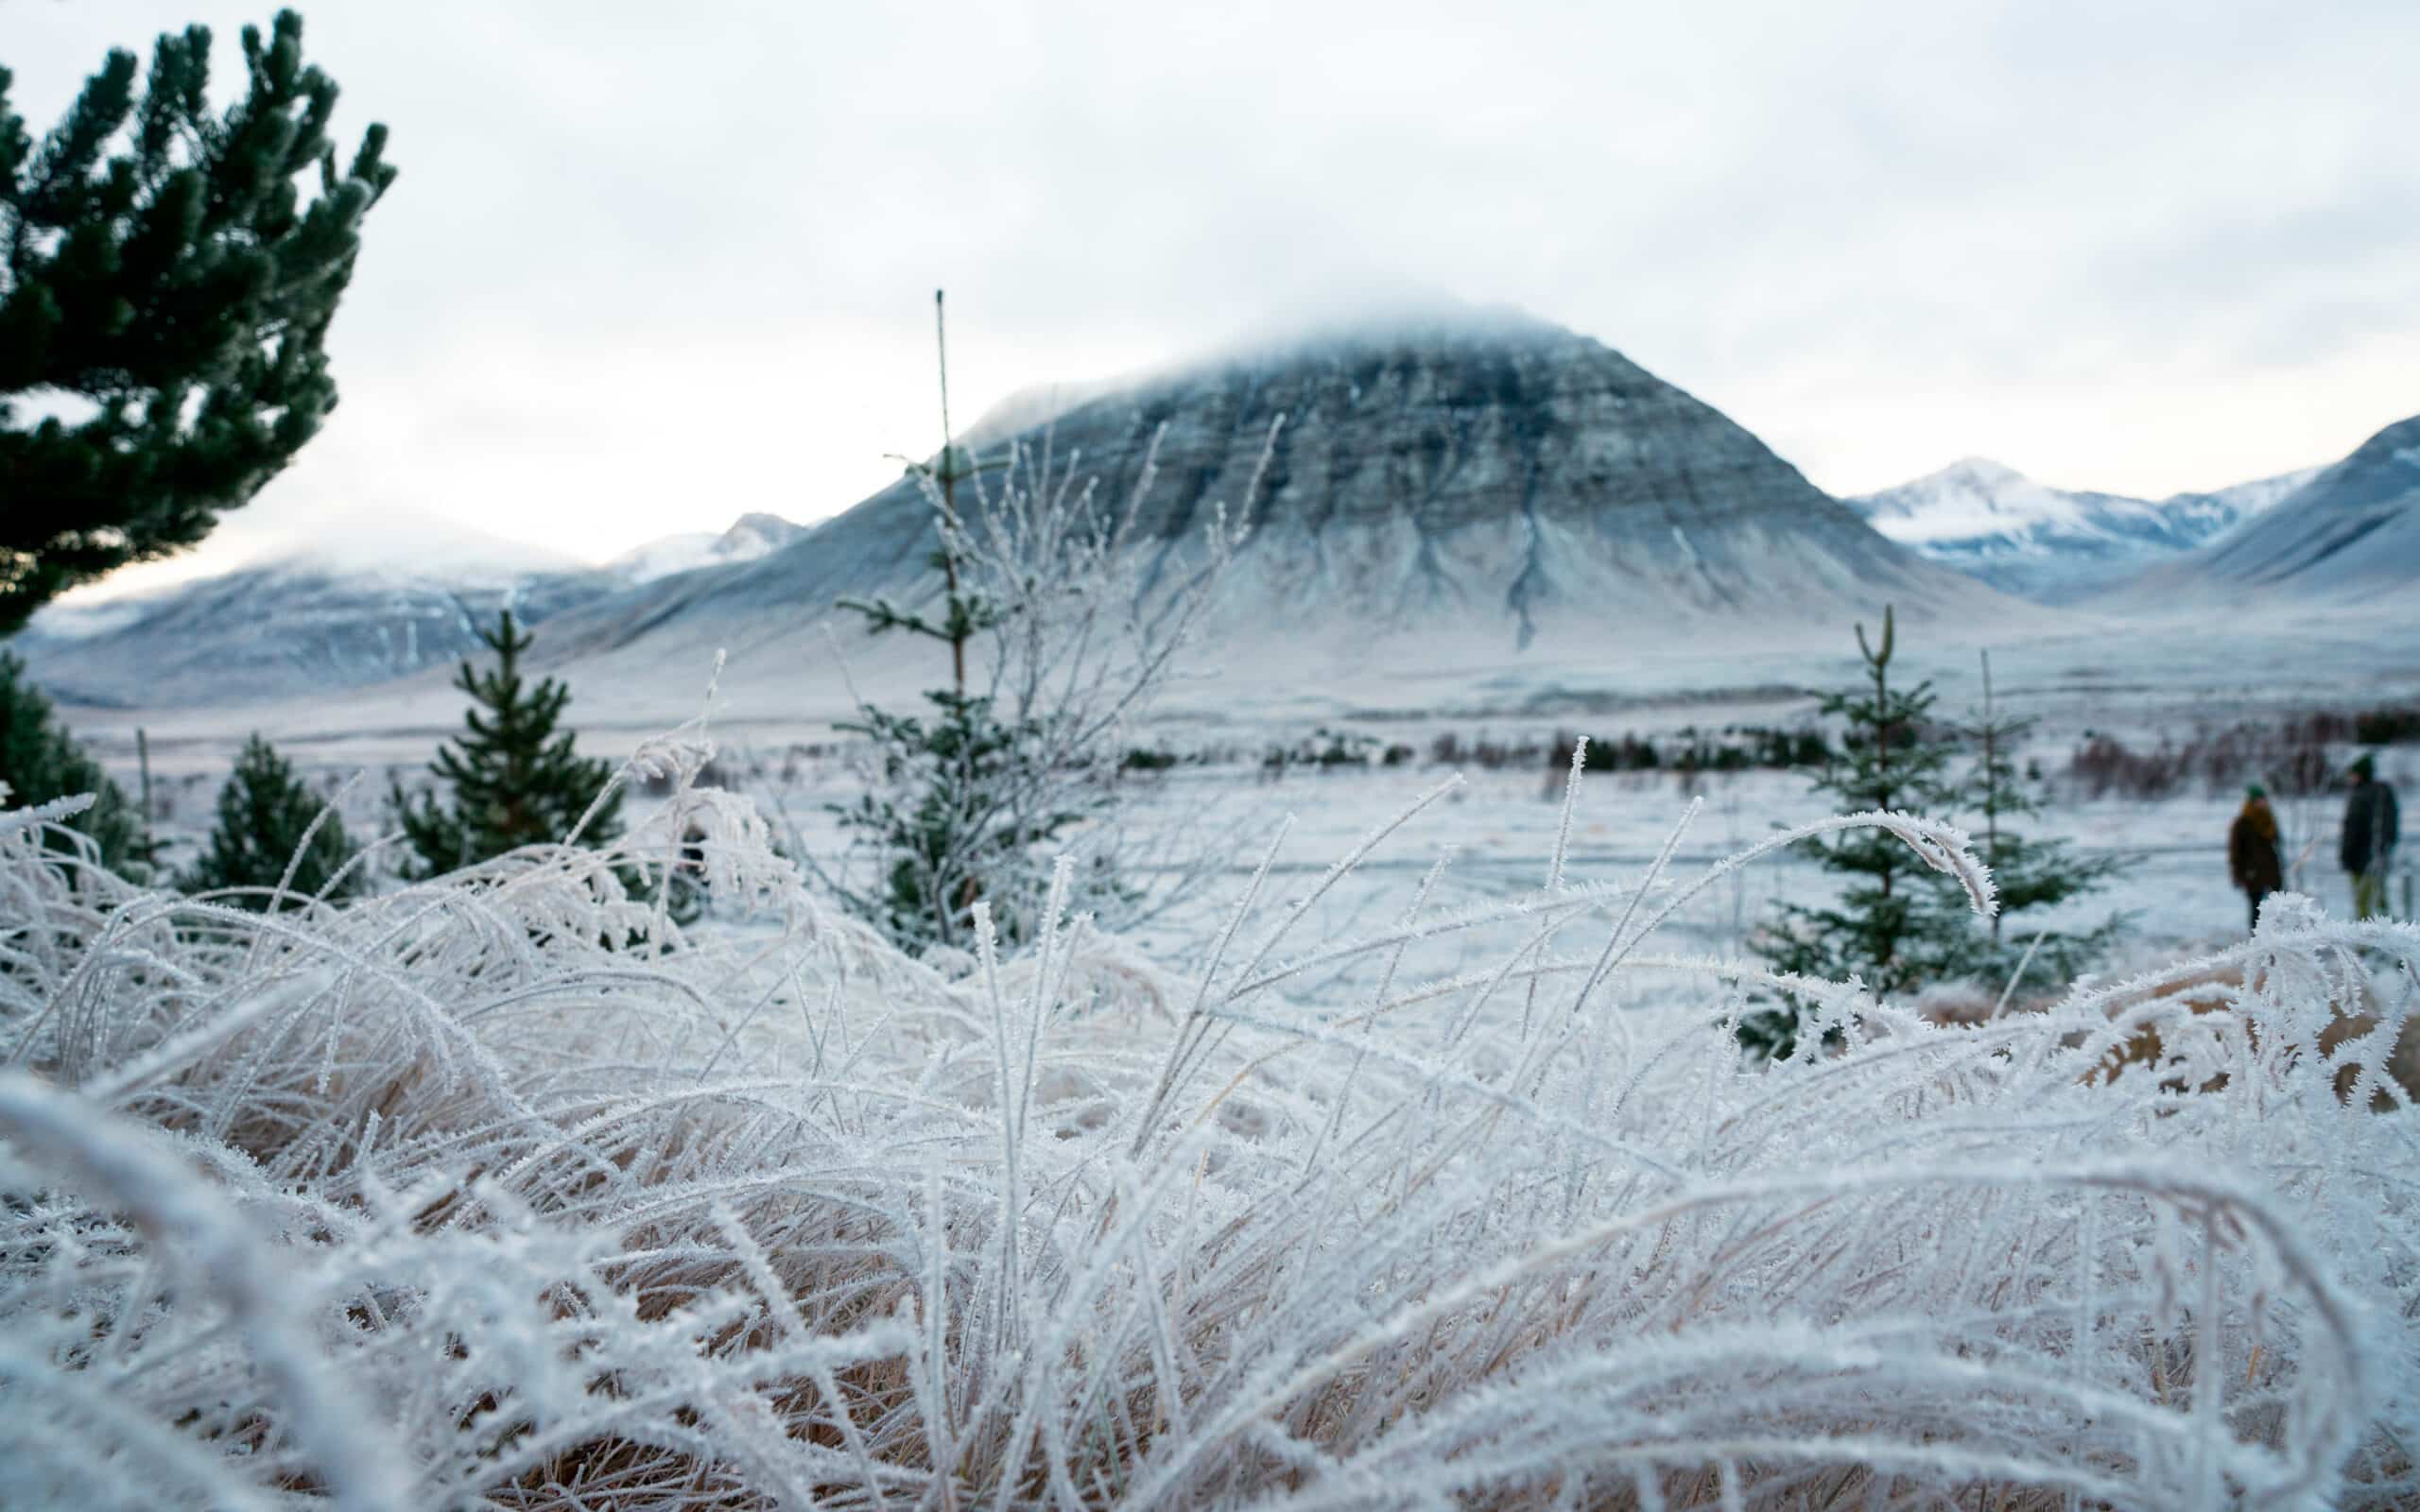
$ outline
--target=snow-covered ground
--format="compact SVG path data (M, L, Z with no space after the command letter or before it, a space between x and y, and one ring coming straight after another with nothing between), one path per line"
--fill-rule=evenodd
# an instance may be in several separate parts
M2341 1089L2388 1088L2389 1035L2327 1041L2344 1003L2407 1015L2420 932L2284 910L2257 942L2132 988L1953 1028L1837 990L1821 995L1824 1052L1756 1066L1723 1028L1743 1008L1736 968L1698 958L1726 927L1717 888L1674 931L1630 932L1623 890L1539 893L1554 825L1536 773L1478 777L1373 857L1420 866L1441 828L1464 843L1463 892L1412 910L1409 872L1374 872L1301 919L1288 908L1324 871L1279 875L1219 969L1080 928L991 965L913 963L802 893L739 813L708 806L699 852L719 898L757 906L665 955L620 946L649 910L619 902L606 859L578 850L266 920L43 864L17 818L0 828L0 891L21 914L0 1002L0 1301L13 1361L0 1404L0 1499L33 1505L268 1506L293 1486L326 1486L333 1505L698 1508L734 1504L1396 1507L1600 1504L1789 1511L1845 1503L2404 1508L2420 1486L2405 1436L2420 1392L2411 1112L2347 1109ZM1165 784L1142 807L1233 802L1187 828L1239 856L1277 807L1302 814L1301 858L1322 869L1368 821L1440 777L1398 770L1254 784L1232 773ZM1668 782L1584 790L1575 885L1628 870L1675 806Z
M977 960L907 960L796 881L734 811L705 810L716 910L669 955L614 948L649 909L617 902L601 858L573 851L266 921L47 868L0 830L0 893L26 913L1 994L0 1069L0 1315L30 1383L0 1398L0 1502L106 1505L94 1482L139 1454L158 1505L266 1505L267 1486L330 1485L355 1505L700 1506L742 1494L902 1505L1006 1502L1124 1506L1400 1506L1404 1485L1447 1486L1457 1505L1647 1504L1779 1512L1893 1496L2011 1505L2407 1507L2420 1484L2400 1434L2420 1396L2411 1110L2348 1113L2341 1090L2396 1086L2394 1034L2345 1035L2345 1006L2410 1015L2413 930L2278 909L2248 947L2221 849L2234 794L2084 799L2061 775L2086 730L2145 747L2200 728L2411 696L2420 658L2375 624L2065 636L1995 650L2001 712L2036 716L2038 834L2139 859L2079 913L2135 916L2101 990L1959 1026L1834 993L1825 1054L1753 1065L1724 1025L1747 1009L1743 945L1779 902L1823 897L1827 874L1785 851L1689 892L1717 860L1827 809L1802 771L1583 777L1561 894L1542 891L1563 825L1550 738L1803 724L1850 656L1682 649L1335 682L1266 662L1190 685L1139 738L1220 757L1132 782L1124 819L1155 883L1201 866L1195 888L1145 925ZM460 708L439 688L278 712L273 729L344 804L357 836L380 834L389 776L413 779ZM825 722L735 691L717 722L719 775L829 863L856 776ZM207 710L153 730L172 837L190 845L251 710ZM585 747L617 756L701 704L632 689L574 703ZM1328 722L1413 753L1396 765L1265 774L1254 753ZM2279 805L2311 891L2341 919L2331 799ZM1910 641L1898 670L1936 679L1945 717L1977 701L1971 648ZM629 805L634 846L666 856L691 833L644 790ZM1429 759L1445 735L1541 749L1501 768ZM130 783L131 721L78 719ZM1215 943L1283 826L1273 867L1227 954ZM1332 886L1328 868L1424 797L1429 803ZM2392 747L2384 775L2420 794L2420 747ZM906 662L866 691L903 705L923 683Z
M1559 730L1611 739L1746 723L1793 729L1817 719L1816 689L1846 685L1857 676L1854 645L1736 651L1625 640L1594 659L1503 658L1495 674L1365 666L1350 680L1206 649L1139 739L1223 753L1224 763L1133 782L1132 826L1164 836L1171 867L1214 852L1226 870L1167 925L1196 933L1240 884L1280 819L1293 814L1279 877L1316 873L1367 830L1454 769L1428 759L1438 736L1548 746ZM2239 794L2198 786L2162 801L2082 798L2060 778L2076 745L2097 731L2142 748L2204 729L2420 697L2420 628L2375 617L2304 617L2218 625L2112 625L2003 642L1990 647L2000 713L2038 719L2027 754L2048 780L2033 786L2046 810L2031 832L2136 859L2116 884L2077 909L2133 916L2129 961L2161 959L2240 934L2241 902L2226 877L2223 840ZM389 778L412 782L459 716L460 696L432 678L312 706L145 715L126 711L72 711L78 728L132 790L134 725L148 722L156 784L171 811L162 829L172 841L198 836L236 742L258 727L325 782L358 774L345 815L359 835L380 833ZM1475 900L1535 885L1552 847L1561 781L1542 756L1523 770L1462 769L1464 787L1431 809L1335 900L1339 909L1386 910L1444 847L1454 850L1443 895ZM826 857L842 848L822 805L850 799L855 779L827 721L844 710L844 686L822 687L808 658L791 684L725 685L711 729L723 749L720 770ZM1654 855L1689 803L1673 775L1599 771L1582 782L1570 869L1582 880L1620 880ZM1684 872L1825 810L1801 771L1706 774L1680 850ZM709 667L666 670L657 690L574 687L582 747L614 757L702 710ZM1818 868L1785 852L1698 900L1673 923L1701 949L1733 951L1779 901L1818 898L1830 884ZM1326 723L1417 753L1401 766L1264 776L1253 753ZM1969 718L1981 695L1974 644L1902 632L1895 675L1932 679L1943 718ZM2289 855L2305 863L2300 884L2334 910L2348 901L2333 854L2338 799L2280 799ZM911 704L929 668L875 642L883 656L856 667L858 691L898 707ZM2385 750L2383 775L2420 798L2420 747Z
M1167 779L1137 781L1128 823L1168 857L1158 875L1183 871L1203 851L1219 859L1218 872L1162 928L1192 939L1238 897L1268 845L1288 826L1273 871L1280 895L1309 885L1367 833L1457 771L1424 764L1289 775L1271 782L1249 768L1182 770ZM2059 909L2025 914L2023 928L2084 924L2117 911L2129 917L2128 937L2107 968L2122 971L2175 959L2242 937L2244 902L2228 878L2225 843L2238 797L2194 794L2159 799L2062 798L2057 781L2037 785L2046 808L2022 833L2067 841L2081 855L2123 857L2128 868L2103 890ZM1627 884L1640 877L1677 828L1682 833L1668 880L1676 887L1778 829L1820 818L1831 810L1800 771L1707 774L1691 793L1671 774L1601 773L1584 777L1575 809L1567 874L1576 883ZM1325 910L1340 925L1374 924L1400 910L1441 852L1452 857L1432 896L1441 902L1473 903L1530 891L1543 883L1561 818L1561 780L1544 770L1461 770L1461 786L1431 806L1355 873ZM1783 902L1810 902L1828 898L1837 883L1803 853L1786 850L1730 875L1682 910L1666 929L1694 951L1735 954ZM2287 852L2303 863L2293 885L2340 916L2349 912L2349 884L2334 864L2341 798L2279 802ZM766 805L795 820L810 850L823 858L840 855L846 843L822 807L853 790L840 765L816 763ZM2381 770L2404 793L2420 793L2420 749L2401 747Z

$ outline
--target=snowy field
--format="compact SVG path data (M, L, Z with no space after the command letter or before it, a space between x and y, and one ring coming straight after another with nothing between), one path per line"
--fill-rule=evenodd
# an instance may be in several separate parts
M1368 864L1331 909L1386 908L1443 852L1452 855L1438 896L1473 902L1513 895L1539 883L1559 825L1562 774L1543 762L1516 771L1433 762L1425 754L1401 765L1292 770L1273 779L1249 761L1128 779L1128 825L1150 843L1136 876L1150 887L1186 876L1185 900L1153 928L1180 950L1200 943L1222 902L1241 887L1280 824L1291 823L1273 873L1282 879L1315 874L1379 820L1449 775L1464 782L1429 813L1398 852ZM2103 892L2031 921L2063 928L2119 911L2130 918L2129 939L2114 965L2147 965L2241 936L2243 900L2227 876L2225 842L2240 791L2191 791L2155 799L2077 796L2061 775L2073 748L2044 744L2034 753L2049 779L2028 786L2045 807L2025 833L2067 841L2081 855L2119 857L2127 868ZM1803 823L1829 812L1804 770L1708 771L1692 783L1664 772L1591 772L1582 784L1570 847L1569 873L1584 881L1617 882L1639 871L1681 827L1677 865L1700 868L1764 837L1777 825ZM740 745L722 751L720 770L786 833L794 827L805 850L829 867L849 864L848 842L827 809L859 791L856 769L823 734L811 756ZM1700 949L1735 952L1780 902L1824 900L1831 883L1801 851L1785 850L1693 902L1668 926ZM2334 862L2341 796L2278 800L2290 884L2339 914L2349 911L2349 883ZM191 854L208 825L216 775L199 770L158 779L170 861ZM387 777L416 780L416 768L396 764L380 768L320 767L316 780L330 788L353 780L340 809L354 834L384 833ZM2420 792L2420 747L2389 749L2381 774L2402 793ZM630 810L644 815L657 802L639 791ZM2136 728L2133 742L2155 743L2156 730ZM1554 726L1525 738L1550 747ZM2400 912L2404 882L2398 870L2393 895ZM1517 740L1513 726L1480 732Z
M610 948L630 928L666 930L589 853L521 857L339 910L261 919L40 865L22 816L0 832L0 880L25 930L0 980L7 1055L45 1074L0 1073L9 1387L0 1454L33 1504L278 1506L306 1489L349 1507L493 1506L2408 1506L2420 1486L2409 1434L2420 1395L2420 1235L2412 1113L2388 1074L2394 1033L2412 1011L2420 931L2282 909L2252 944L1991 1024L1948 1028L1844 991L1815 996L1830 1051L1754 1070L1727 1033L1755 973L1705 956L1723 904L1632 862L1544 886L1353 902L1329 872L1270 879L1193 970L1078 927L937 974L800 892L745 809L679 793L631 840L641 856L695 832L725 920L661 958ZM1546 837L1530 860L1544 884L1559 825L1533 795L1478 790L1451 827L1491 856ZM1305 838L1312 858L1413 783L1360 777ZM1904 836L1989 892L1940 832ZM1589 840L1632 835L1615 782Z
M1130 782L1130 825L1153 840L1144 874L1219 870L1165 926L1196 943L1281 821L1294 819L1276 874L1315 872L1379 819L1440 779L1459 772L1466 785L1426 816L1408 849L1372 864L1335 907L1384 907L1446 848L1454 853L1440 896L1497 898L1537 884L1557 826L1563 776L1546 755L1563 731L1666 740L1680 730L1757 725L1787 730L1820 724L1812 691L1854 678L1854 658L1762 652L1752 657L1629 658L1615 693L1602 667L1592 691L1571 671L1529 665L1519 684L1439 697L1412 691L1416 711L1387 707L1397 688L1365 679L1332 725L1256 702L1237 667L1205 668L1135 740L1217 759ZM1994 647L2002 712L2039 721L2019 759L2044 774L2026 787L2045 810L2026 830L2130 863L2108 889L2065 913L2034 919L2058 926L2120 910L2134 924L2118 966L2152 963L2240 936L2242 902L2225 873L2225 839L2241 790L2195 781L2158 799L2083 796L2066 769L2088 734L2110 734L2141 750L2213 729L2420 696L2420 629L2366 620L2333 634L2300 626L2256 642L2155 627L2109 636L2024 642ZM340 810L354 834L383 833L389 779L411 783L458 715L459 695L440 685L382 705L383 713L429 705L424 720L389 729L365 723L352 705L169 715L151 728L151 748L172 860L208 826L211 799L245 730L265 727L326 788L353 781ZM1571 844L1574 875L1615 882L1653 856L1698 799L1677 855L1697 867L1826 811L1804 770L1706 772L1690 785L1669 773L1595 770L1583 783ZM829 865L846 851L825 806L851 800L861 782L826 719L769 718L767 696L725 690L709 730L721 747L715 772ZM1733 951L1779 901L1814 902L1828 883L1802 855L1786 851L1695 902L1672 922L1700 949ZM2350 890L2333 857L2341 797L2278 798L2291 885L2344 912ZM1413 753L1400 765L1262 771L1260 752L1331 729ZM582 724L582 747L616 757L698 713L699 694L660 694L653 720ZM1933 679L1943 718L1968 718L1980 693L1971 649L1917 650L1910 675ZM131 791L135 713L79 709L70 714ZM1438 737L1535 748L1536 758L1515 771L1433 757ZM2405 793L2420 792L2420 747L2388 747L2381 774ZM885 666L895 705L913 702L916 672ZM635 792L634 814L655 800Z

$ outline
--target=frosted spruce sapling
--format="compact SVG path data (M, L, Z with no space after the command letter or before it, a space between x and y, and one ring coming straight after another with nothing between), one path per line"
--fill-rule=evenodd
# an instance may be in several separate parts
M1834 981L1855 976L1877 994L1904 992L1930 979L1942 963L1935 933L1945 919L1965 930L1974 924L1948 912L1938 876L1895 835L1871 829L1848 832L1831 842L1808 841L1822 868L1845 879L1838 903L1824 907L1785 902L1779 919L1754 943L1777 971ZM1861 623L1856 636L1865 665L1865 687L1826 695L1822 713L1843 722L1842 738L1813 782L1814 790L1832 795L1841 814L1879 811L1938 816L1954 796L1945 775L1955 747L1929 719L1935 699L1927 681L1894 689L1890 675L1895 642L1894 613L1887 606L1877 646L1869 644ZM1743 1017L1737 1032L1743 1044L1755 1053L1784 1058L1795 1049L1798 1011L1788 1000Z
M1040 929L1058 850L1072 862L1065 907L1116 927L1166 903L1209 874L1179 837L1136 833L1116 796L1128 729L1165 684L1250 528L1250 507L1269 468L1283 415L1272 419L1238 510L1206 500L1198 535L1161 542L1158 556L1136 549L1140 510L1153 485L1164 425L1155 429L1124 501L1101 498L1096 479L1079 479L1076 457L1056 458L1046 430L1037 445L1012 442L996 461L976 465L952 433L947 407L945 330L938 293L935 316L942 365L942 447L936 461L908 468L930 507L939 604L922 611L881 599L842 601L876 632L906 631L950 646L950 686L925 694L925 716L890 713L863 700L849 728L871 738L867 793L835 814L876 868L868 886L828 878L853 909L912 951L974 945L977 908L985 908L1001 938L1015 942ZM1145 850L1158 878L1148 891L1133 882Z
M22 659L0 651L0 782L7 789L4 807L28 807L64 798L92 794L95 803L63 824L92 841L104 867L139 880L147 859L140 816L122 790L58 721L51 700L30 681ZM48 847L56 850L68 842L53 839Z
M140 92L134 53L112 50L59 125L36 144L7 100L12 74L0 67L0 636L12 632L50 597L130 563L165 557L203 540L223 511L246 505L316 433L337 399L323 343L354 266L364 216L394 181L383 126L372 125L342 170L329 134L337 85L302 57L302 20L281 10L267 38L249 26L242 35L249 93L220 115L206 104L211 32L199 26L159 37ZM319 192L305 203L295 180L316 169ZM15 401L38 395L44 414L24 414Z
M935 462L908 464L933 503L938 541L930 564L942 575L943 593L937 616L903 610L887 599L842 599L838 606L861 615L871 635L900 631L949 645L951 687L925 693L931 717L896 714L866 703L839 729L867 736L875 747L881 785L831 811L843 828L865 835L876 853L877 878L872 888L840 887L847 905L909 951L970 944L974 904L991 895L994 916L1013 939L1032 911L1009 895L1029 871L1031 852L1083 818L1093 803L1028 805L1011 796L1050 789L1046 733L1034 719L1004 721L990 695L969 693L967 648L977 635L998 627L1011 610L973 574L966 526L958 507L958 486L978 472L971 455L955 442L948 407L944 295L936 290L935 310L942 445Z
M570 696L568 688L551 676L530 684L521 673L520 658L533 641L505 610L493 630L481 629L480 638L497 659L485 672L464 661L454 684L472 698L463 733L442 747L430 767L447 799L431 790L411 797L396 782L389 798L422 876L435 875L494 858L523 846L564 842L587 816L578 840L597 847L618 837L622 792L614 786L612 764L578 754L573 732L558 728Z
M216 901L268 913L312 898L346 899L360 891L361 869L354 864L356 849L330 804L298 777L291 765L256 732L249 738L217 799L216 824L200 858L178 881L183 892L222 894Z
M2015 754L2036 721L2006 716L1996 705L1989 653L1981 652L1982 703L1976 718L1956 730L1969 749L1970 765L1949 793L1949 816L1976 831L1979 853L1995 879L1998 906L1987 932L1977 930L1961 901L1943 894L1922 922L1943 974L1973 980L2003 994L2027 982L2038 988L2064 984L2104 954L2125 929L2124 916L2114 914L2085 929L2054 929L2010 916L2035 914L2100 889L2128 865L2121 857L2080 857L2066 842L2027 836L2015 825L2039 816L2040 807L2021 782Z

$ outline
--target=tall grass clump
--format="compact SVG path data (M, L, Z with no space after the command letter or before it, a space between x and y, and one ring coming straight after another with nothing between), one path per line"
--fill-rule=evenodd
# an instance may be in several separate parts
M666 820L621 840L621 867L683 841L744 926L691 933L622 891L616 853L537 846L371 900L253 912L131 886L61 829L69 805L9 814L0 831L0 1474L11 1506L588 1508L2409 1506L2420 1493L2420 1243L2411 1109L2382 1063L2413 1002L2420 930L2273 901L2250 942L2175 971L2241 983L2188 1008L2152 978L2084 988L2049 1010L1943 1028L1849 988L1655 949L1665 919L1795 831L1687 880L1662 862L1618 884L1571 885L1557 845L1531 893L1470 908L1434 904L1442 859L1374 934L1320 937L1321 901L1368 855L1409 839L1442 783L1289 901L1269 896L1276 835L1203 962L1178 973L1069 912L1060 867L1029 947L1009 954L978 900L972 969L945 976L802 888L746 803L683 784ZM1873 813L1808 827L1885 833L1988 908L1990 881L1946 825ZM1751 993L1779 989L1806 1005L1801 1054L1751 1066L1733 1033ZM2380 1022L2322 1057L2319 1038L2358 997ZM2095 1074L2151 1027L2158 1064ZM1442 946L1480 968L1429 973Z

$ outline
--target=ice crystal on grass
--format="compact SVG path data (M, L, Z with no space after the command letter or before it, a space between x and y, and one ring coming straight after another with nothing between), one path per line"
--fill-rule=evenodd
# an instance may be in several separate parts
M1641 875L1575 889L1542 857L1542 891L1486 909L1438 910L1423 880L1392 925L1352 939L1298 938L1316 913L1265 906L1256 877L1207 968L1183 972L1053 908L1031 947L1005 956L988 927L960 977L908 957L802 888L744 801L684 787L675 829L633 833L617 854L539 847L379 897L256 914L141 889L112 876L43 809L0 819L0 1501L11 1505L600 1508L770 1507L2405 1506L2420 1496L2420 1251L2412 1108L2387 1058L2414 1005L2420 928L2339 921L2283 899L2236 951L1966 1026L1942 1027L1858 989L1651 951L1656 925L1731 866L1668 886L1670 848ZM1746 1063L1731 1024L1756 986L1789 988L1824 1030L1787 1060ZM686 931L617 880L674 853L710 880L724 923ZM1896 816L1863 816L1952 876L1985 908L1991 884L1954 830ZM1409 947L1459 936L1488 967L1422 979ZM1346 860L1417 839L1417 821L1383 827Z

